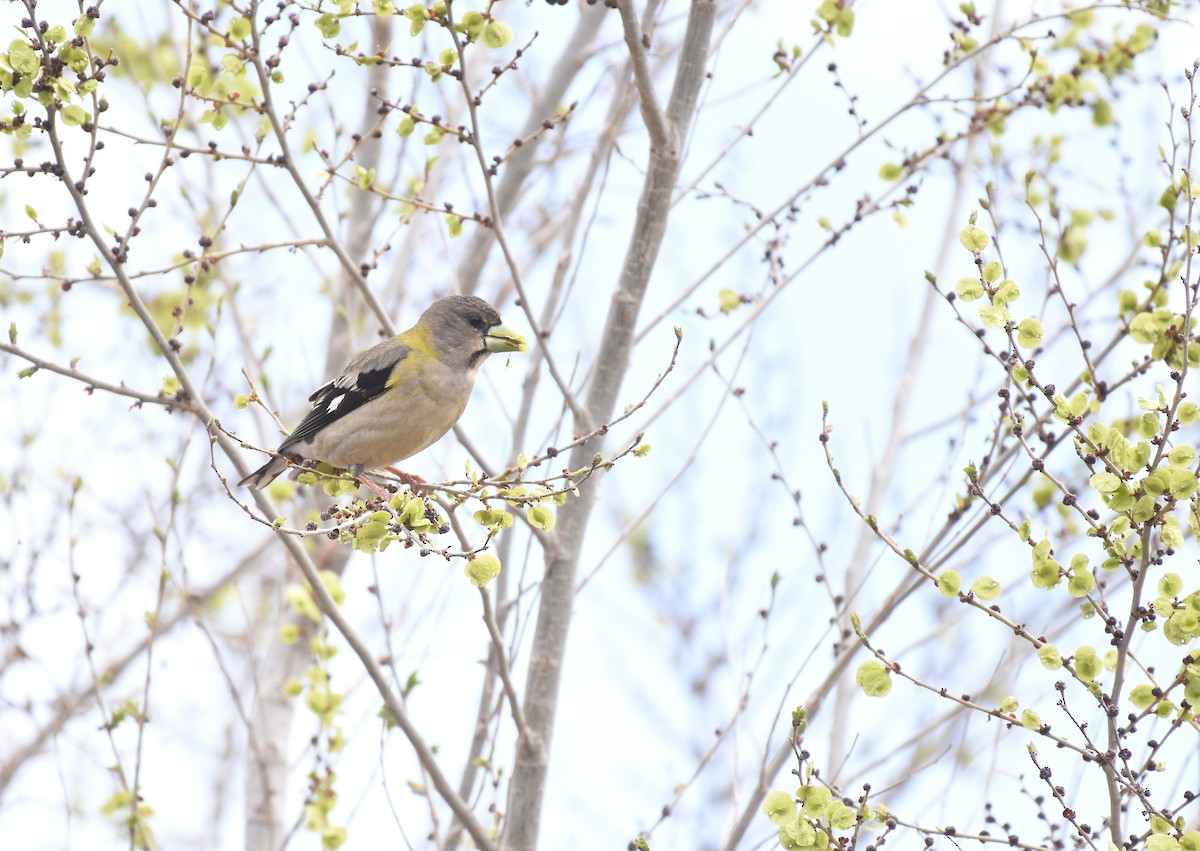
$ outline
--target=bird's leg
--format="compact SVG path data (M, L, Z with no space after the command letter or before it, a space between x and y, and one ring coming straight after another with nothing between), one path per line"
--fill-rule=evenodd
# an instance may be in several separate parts
M393 474L403 483L409 486L414 493L426 493L422 486L427 484L426 480L416 475L402 471L393 466L386 466L383 469Z
M392 494L381 487L365 475L365 469L363 465L359 464L350 465L347 469L357 482L367 487L382 499L386 501L391 499Z

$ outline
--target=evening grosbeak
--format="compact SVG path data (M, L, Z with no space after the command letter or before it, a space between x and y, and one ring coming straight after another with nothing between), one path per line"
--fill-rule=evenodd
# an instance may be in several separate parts
M503 323L500 315L492 305L474 296L451 295L435 301L412 328L355 356L338 377L320 387L309 398L313 408L281 444L270 461L238 483L262 490L292 463L309 459L344 468L361 481L365 470L385 467L412 456L438 440L458 421L466 406L480 366L491 352L528 352L524 337Z

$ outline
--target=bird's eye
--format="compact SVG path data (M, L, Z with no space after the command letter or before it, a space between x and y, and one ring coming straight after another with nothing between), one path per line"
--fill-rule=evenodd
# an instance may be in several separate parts
M486 330L486 325L485 320L479 315L473 315L468 320L470 325L477 330Z

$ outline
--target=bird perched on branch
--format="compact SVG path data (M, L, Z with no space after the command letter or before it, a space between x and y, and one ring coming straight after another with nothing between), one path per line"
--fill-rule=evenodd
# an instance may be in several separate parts
M524 337L502 322L500 314L488 302L473 296L452 295L435 301L412 328L355 356L339 376L316 390L309 398L313 408L278 448L276 456L238 483L262 490L291 464L308 458L346 469L360 481L371 486L363 471L394 464L430 446L456 423L466 407L479 367L490 353L529 351Z

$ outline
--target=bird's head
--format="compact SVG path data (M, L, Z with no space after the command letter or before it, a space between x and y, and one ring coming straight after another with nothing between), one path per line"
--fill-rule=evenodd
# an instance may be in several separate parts
M420 324L425 326L441 361L449 367L474 368L490 353L509 352L527 352L529 347L524 337L514 329L504 324L499 312L484 300L474 296L453 295L437 300L422 315Z

